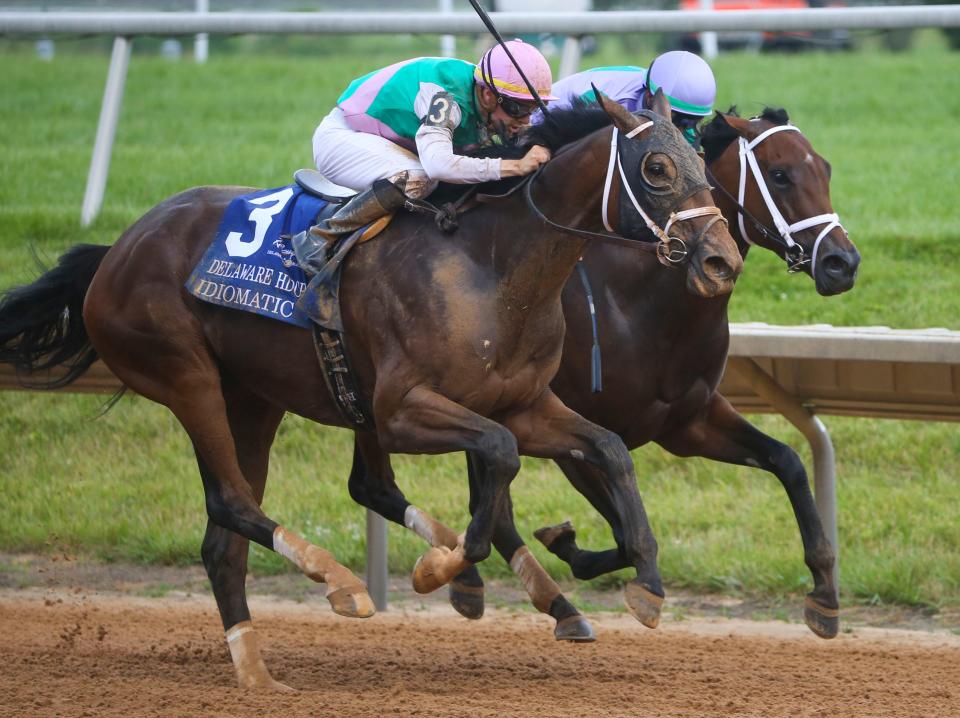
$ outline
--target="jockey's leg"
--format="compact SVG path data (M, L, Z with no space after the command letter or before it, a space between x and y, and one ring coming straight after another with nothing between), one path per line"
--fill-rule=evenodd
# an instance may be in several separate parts
M321 123L313 137L314 159L318 170L328 179L337 184L360 191L358 195L342 206L336 214L310 231L296 236L292 244L300 264L306 271L315 273L323 266L328 242L358 229L401 207L406 198L422 198L436 187L436 182L430 180L415 153L379 135L356 131L346 125L342 110L335 108Z
M319 272L326 262L326 248L340 236L351 233L390 213L400 209L406 201L403 178L396 184L386 179L376 180L372 187L354 196L347 202L332 216L309 229L294 236L291 243L299 264L305 271L315 274Z

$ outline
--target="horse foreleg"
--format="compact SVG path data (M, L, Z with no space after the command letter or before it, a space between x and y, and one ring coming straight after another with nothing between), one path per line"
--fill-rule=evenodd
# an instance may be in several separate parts
M359 504L412 531L433 547L456 548L458 541L456 533L423 510L409 503L396 483L389 455L381 447L375 434L371 432L356 432L354 456L348 487L351 497ZM476 567L472 566L451 580L449 587L449 600L453 608L468 619L475 620L482 617L484 610L484 591L483 582Z
M376 401L379 439L384 451L411 453L446 453L458 451L471 451L483 458L483 469L477 479L478 488L472 519L462 540L452 549L446 546L434 547L418 560L413 576L414 589L421 593L428 593L447 583L489 555L495 526L495 520L508 497L508 488L520 465L514 437L504 426L471 411L422 385L403 393L402 397L385 396Z
M272 678L261 655L258 635L254 630L247 602L245 585L249 540L208 520L201 553L218 607L238 681L239 687L285 691L294 690ZM259 505L262 501L267 477L269 453L276 431L284 412L255 397L236 391L225 391L229 421L241 469ZM201 475L210 471L199 456L198 462Z
M814 579L814 588L807 596L804 609L805 622L813 632L823 638L835 637L839 628L839 604L837 587L833 579L835 554L824 532L804 466L795 451L788 446L762 433L736 412L725 398L717 394L704 412L684 426L656 440L662 447L679 456L699 456L732 464L755 467L773 473L782 484L788 496L798 524L804 550L804 559Z
M581 549L576 542L576 533L571 521L538 529L534 535L548 550L569 565L575 578L587 580L630 566L623 549L622 531L618 514L611 493L605 490L606 484L599 469L582 461L568 459L556 459L557 464L573 487L585 497L609 523L618 548L596 551Z
M588 462L599 469L617 515L622 533L623 549L627 560L636 568L637 578L624 587L624 596L627 607L637 620L651 628L658 626L664 592L656 560L658 548L648 521L638 489L631 457L622 440L615 434L588 421L568 408L548 388L530 408L509 416L504 422L517 438L519 449L523 454L551 459L572 458Z

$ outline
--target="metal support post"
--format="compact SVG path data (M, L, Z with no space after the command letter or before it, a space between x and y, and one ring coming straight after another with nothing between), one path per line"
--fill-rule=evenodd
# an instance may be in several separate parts
M127 37L117 36L114 42L96 137L81 213L81 225L88 226L95 219L101 209L109 167L116 127L122 101L131 45L131 41Z
M366 579L368 591L378 611L385 611L388 605L387 598L388 568L387 562L388 544L386 519L367 508L366 517Z
M837 530L836 488L835 471L835 453L828 430L818 417L785 390L753 360L745 357L738 357L729 359L728 367L739 373L759 396L766 401L802 432L813 450L815 499L825 533L833 548L837 559L834 566L834 582L839 588L839 550Z

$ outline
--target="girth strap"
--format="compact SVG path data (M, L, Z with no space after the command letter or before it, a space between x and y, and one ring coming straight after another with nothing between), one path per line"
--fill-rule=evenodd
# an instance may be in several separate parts
M364 410L355 377L348 361L342 333L330 330L315 324L313 328L314 346L322 369L325 382L341 416L348 426L355 429L368 430L373 429L373 421Z

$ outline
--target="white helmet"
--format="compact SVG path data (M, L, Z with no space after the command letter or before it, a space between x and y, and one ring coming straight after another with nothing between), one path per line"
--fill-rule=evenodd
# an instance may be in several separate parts
M711 114L716 94L716 82L710 66L701 57L686 51L671 51L660 55L651 64L646 75L645 86L654 95L658 89L662 89L670 101L673 110L687 115L704 116Z

